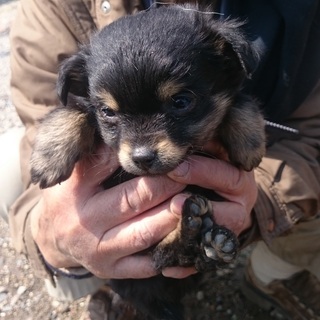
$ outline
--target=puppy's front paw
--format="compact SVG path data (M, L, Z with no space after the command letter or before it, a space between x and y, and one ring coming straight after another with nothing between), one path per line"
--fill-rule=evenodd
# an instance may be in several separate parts
M210 203L206 198L199 196L192 196L185 202L183 214L186 214L183 219L182 235L190 239L195 237L197 232L200 237L198 240L200 250L195 260L195 266L198 271L204 271L212 269L214 266L228 263L234 260L238 251L238 241L236 236L233 232L226 228L216 224L213 218L213 211Z
M230 158L231 162L238 166L240 168L246 171L250 171L257 167L260 163L265 153L265 148L264 143L260 142L257 141L257 144L261 143L257 148L253 150L242 148L235 148L235 151L231 152L231 154Z
M211 204L206 198L197 195L193 195L185 200L182 211L182 219L180 228L168 235L154 250L152 256L158 271L169 266L195 266L198 271L205 271L214 269L218 265L222 265L232 261L236 256L238 248L238 243L236 235L231 231L224 227L217 225L214 220Z
M234 260L237 254L238 248L238 241L236 236L233 232L226 228L221 226L215 225L212 229L204 233L203 238L203 249L205 254L207 258L223 263L228 263Z
M31 178L33 183L39 183L41 188L47 188L66 180L71 174L75 164L79 159L83 155L90 152L94 144L94 134L95 130L89 124L87 115L77 110L58 108L46 116L44 120L41 124L37 133L30 163L31 167Z
M70 161L72 162L61 161L61 158L56 154L49 157L47 152L43 153L36 149L33 153L31 160L31 179L34 184L38 183L41 189L50 187L55 185L67 179L71 174L74 166L75 160Z

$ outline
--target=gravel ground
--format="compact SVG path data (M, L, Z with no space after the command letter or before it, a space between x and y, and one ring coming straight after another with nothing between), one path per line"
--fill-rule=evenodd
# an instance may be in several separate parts
M42 281L34 277L27 261L24 256L16 254L10 244L8 225L0 219L0 318L11 320L18 320L22 319L31 320L59 319L64 320L78 320L87 303L84 298L69 304L59 302L50 298L43 287ZM250 248L240 255L237 261L225 270L221 270L216 274L208 276L205 282L201 283L199 289L192 295L185 298L188 306L188 320L225 319L235 320L244 319L266 320L271 319L282 319L278 314L270 315L262 311L246 300L241 293L239 288L244 266L250 250ZM0 105L0 133L4 132L13 126L22 126L10 102L9 83L10 76L9 61L9 54L10 50L8 38L10 29L10 25L15 13L18 1L0 0Z
M13 18L14 14L17 4L18 3L14 1L10 1L0 0L0 67L0 111L0 133L4 132L11 127L20 125L20 121L13 108L9 98L10 94L9 93L10 66L9 65L9 44L8 37L10 29L10 25Z

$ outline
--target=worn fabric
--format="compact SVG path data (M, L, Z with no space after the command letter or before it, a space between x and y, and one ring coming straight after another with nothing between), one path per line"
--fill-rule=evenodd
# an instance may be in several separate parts
M250 258L253 271L257 278L266 284L270 283L274 280L288 279L292 275L301 271L306 270L313 274L320 280L320 222L320 217L316 217L306 222L297 224L292 228L292 232L286 236L273 239L269 246L260 240L254 249Z
M9 214L10 229L14 245L18 252L28 253L27 243L31 241L26 234L26 223L28 215L41 196L41 192L38 187L30 184L30 177L28 166L38 120L58 104L55 88L58 67L62 60L76 51L79 45L88 42L90 35L98 29L127 14L133 14L144 8L139 1L115 0L105 1L91 0L20 0L17 18L13 25L11 34L12 98L21 119L25 125L26 131L21 144L21 167L24 191L11 208ZM294 113L283 123L300 130L300 140L282 139L270 146L259 168L255 171L259 194L254 211L260 236L270 244L275 237L288 233L295 224L312 219L319 213L320 173L319 163L320 109L320 86L318 86ZM38 261L37 255L28 254L29 259Z
M268 285L275 280L282 280L287 279L299 272L303 271L303 268L291 264L282 259L278 256L272 253L267 245L263 241L259 241L256 245L250 257L250 260L252 271L256 278L260 281L265 285Z

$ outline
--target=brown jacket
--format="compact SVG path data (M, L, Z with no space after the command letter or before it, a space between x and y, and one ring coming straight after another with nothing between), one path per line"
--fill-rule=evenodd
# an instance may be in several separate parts
M30 177L28 169L28 163L35 134L37 120L58 104L55 88L58 66L63 59L76 51L79 44L87 42L92 32L126 14L133 14L142 9L141 1L137 0L112 0L108 1L92 0L21 0L17 18L12 28L11 37L12 94L13 102L26 128L26 133L21 144L21 162L25 191L10 209L10 227L14 246L20 252L28 253L25 243L29 232L26 228L27 215L42 195L38 187L30 184ZM269 243L274 237L286 233L298 221L312 218L319 213L320 176L320 86L318 86L295 113L288 120L286 124L301 131L301 138L296 141L284 138L271 146L256 173L259 194L255 209L255 215L262 238ZM29 256L33 254L29 248Z

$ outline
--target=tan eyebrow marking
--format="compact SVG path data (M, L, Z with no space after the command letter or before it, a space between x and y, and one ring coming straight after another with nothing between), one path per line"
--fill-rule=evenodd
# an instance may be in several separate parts
M120 111L119 110L119 106L117 102L114 98L109 92L105 91L101 91L98 95L98 96L104 104L108 106L111 109L116 112Z
M184 86L182 83L177 83L177 82L173 80L169 80L159 84L157 91L158 97L159 95L160 100L165 101L169 99L173 96L181 91Z

